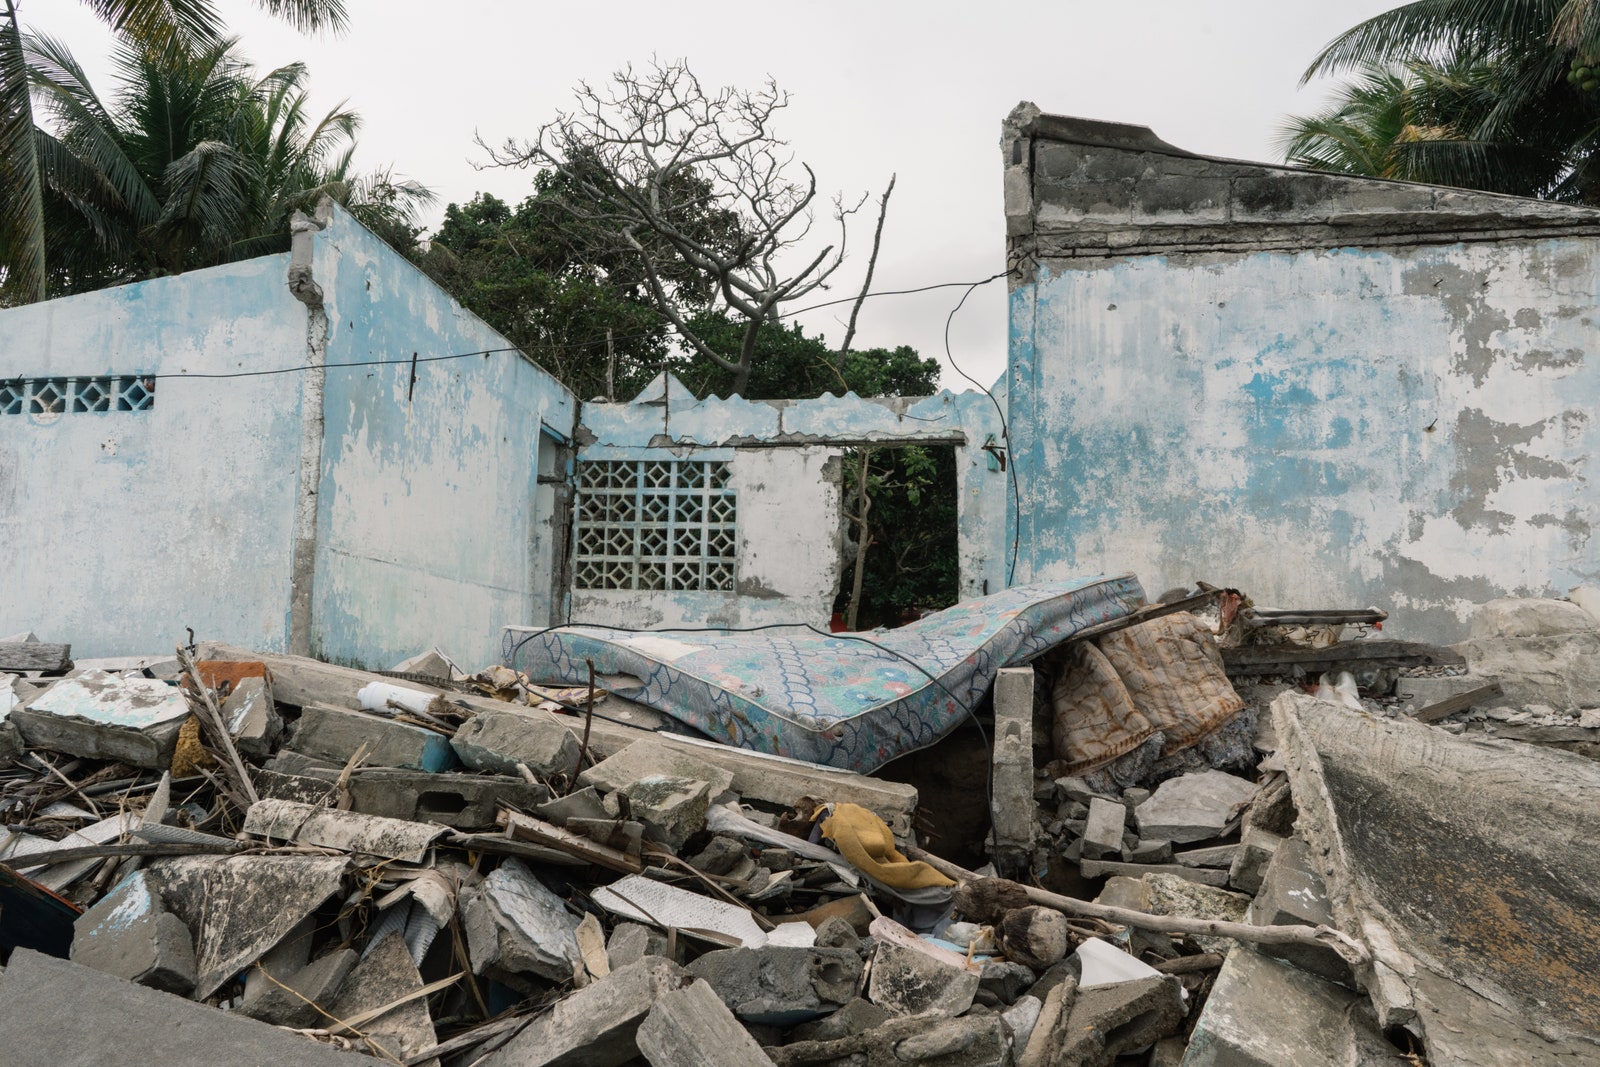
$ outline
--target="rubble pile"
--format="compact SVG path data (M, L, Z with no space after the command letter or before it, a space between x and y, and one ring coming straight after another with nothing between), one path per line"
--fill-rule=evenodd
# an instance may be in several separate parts
M1580 737L1551 736L1540 746L1502 741L1501 729L1586 730L1600 702L1587 657L1600 661L1600 625L1560 608L1496 601L1458 651L1344 635L1382 622L1380 613L1260 613L1233 591L1204 589L1086 634L994 679L990 795L986 866L974 872L918 845L919 797L914 786L691 738L595 681L554 687L502 666L468 676L436 651L382 674L203 642L167 656L91 661L22 633L0 643L0 1043L27 1064L122 1061L400 1064L898 1067L1600 1062L1590 1007L1600 993L1599 771ZM1518 778L1560 791L1552 800L1519 793ZM1502 710L1535 692L1552 711Z

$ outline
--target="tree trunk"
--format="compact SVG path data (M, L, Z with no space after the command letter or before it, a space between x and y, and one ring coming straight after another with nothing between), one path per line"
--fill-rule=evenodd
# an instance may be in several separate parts
M857 482L857 510L854 519L858 525L858 537L851 596L847 615L846 628L855 632L857 625L867 552L870 545L871 533L869 514L872 502L867 489L867 481L870 471L871 449L863 448L859 450L859 464Z

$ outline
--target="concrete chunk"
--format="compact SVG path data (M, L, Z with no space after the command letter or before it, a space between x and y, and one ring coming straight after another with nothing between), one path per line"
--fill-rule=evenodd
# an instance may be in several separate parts
M576 937L578 923L561 902L519 859L507 859L478 888L461 893L460 904L473 970L481 975L490 968L513 974L527 972L558 982L571 980L581 956Z
M715 992L704 982L695 982L667 993L657 1000L636 1034L639 1051L653 1067L769 1067L771 1061L747 1031L742 1027Z
M666 936L640 924L624 922L614 928L605 946L610 967L613 971L629 965L647 956L667 957L667 941Z
M1548 599L1507 597L1488 601L1475 609L1470 622L1469 639L1542 637L1600 631L1600 622L1573 602Z
M1200 884L1220 887L1227 885L1228 877L1226 870L1186 866L1179 864L1145 864L1083 859L1080 863L1080 872L1087 878L1122 876L1137 878L1154 873L1185 879Z
M171 993L186 995L193 989L196 978L195 954L190 932L183 922L166 910L157 889L145 871L136 871L75 921L71 955L73 961L106 973Z
M124 677L93 669L73 678L63 679L30 700L26 707L14 707L7 718L17 727L27 745L94 759L117 760L143 768L164 769L170 765L179 732L190 711L182 691L161 681L139 677Z
M935 1018L924 1016L892 1019L868 1031L831 1040L798 1040L785 1046L766 1048L766 1053L777 1067L903 1067L916 1063L931 1067L1010 1067L1013 1063L1013 1035L1007 1023L998 1015L973 1013L959 1018Z
M244 677L237 682L220 709L223 720L241 755L251 760L264 760L271 755L283 732L283 721L276 708L268 681L258 677Z
M1090 859L1099 859L1109 856L1119 856L1122 850L1125 821L1128 813L1127 808L1120 802L1093 796L1089 802L1087 825L1083 835L1083 857Z
M681 850L689 838L704 829L711 787L707 782L656 774L633 781L617 792L627 798L630 817L644 824L646 837L664 844L675 852Z
M637 1031L658 999L689 981L685 971L663 958L650 957L617 971L558 1002L549 1012L536 1017L509 1042L485 1061L482 1067L621 1067L638 1056Z
M570 729L553 715L533 709L505 710L480 710L460 728L451 743L462 763L475 771L517 775L519 762L540 776L573 775L580 753L579 742Z
M603 793L614 792L643 777L660 774L706 782L711 788L711 796L715 798L731 790L733 779L732 772L677 748L647 739L631 744L579 774L578 783L583 786L591 786Z
M1284 838L1265 829L1252 826L1246 826L1238 850L1229 868L1229 883L1240 892L1254 894L1260 889L1265 871L1275 851L1283 842Z
M1384 1039L1369 1005L1356 994L1240 945L1230 951L1193 1031L1182 1067L1322 1067L1328 1063L1351 1067L1399 1067L1409 1061Z
M1134 810L1140 837L1170 840L1175 843L1199 841L1218 836L1237 812L1254 797L1257 787L1249 781L1218 771L1205 771L1178 776L1162 783L1151 797Z
M240 1015L189 1001L69 962L18 948L0 979L0 1044L8 1067L100 1067L111 1064L278 1064L300 1067L373 1067L372 1058L343 1052Z
M1033 749L1033 729L1035 672L1031 666L999 669L994 685L995 732L991 765L993 829L1001 854L994 859L1003 867L1013 867L1031 855L1036 831L1033 800L1034 776Z
M463 830L478 830L493 827L502 805L529 811L549 798L547 787L509 776L427 772L369 767L355 773L348 782L353 811L394 819L439 824Z
M248 1016L280 1026L299 1028L325 1025L325 1017L316 1008L327 1010L360 957L354 949L338 949L288 973L277 973L266 958L261 963L261 968L271 974L276 982L264 978L253 969L247 977L246 990L238 1010Z
M1057 1063L1080 1065L1084 1067L1109 1067L1119 1055L1152 1045L1158 1040L1174 1032L1181 1024L1185 1013L1180 986L1175 978L1161 976L1120 983L1081 988L1072 1006Z
M1259 925L1336 925L1324 880L1314 869L1306 842L1298 838L1289 838L1276 850L1264 873L1262 883L1249 910L1250 922ZM1330 981L1354 987L1354 978L1349 964L1330 948L1318 945L1260 945L1260 953L1285 960L1306 971Z
M733 1013L746 1022L787 1027L822 1017L838 1009L852 998L863 966L860 957L852 950L809 947L770 946L760 949L726 949L707 953L687 966L689 973L709 984Z
M349 973L327 1010L336 1019L348 1019L378 1009L420 989L424 984L399 932L388 935L371 948ZM412 999L360 1025L358 1029L389 1058L404 1062L422 1050L437 1045L436 1031L424 999ZM421 1061L419 1067L438 1067L437 1058Z
M969 968L964 957L931 944L886 917L873 920L870 930L877 943L868 986L868 998L895 1016L929 1015L958 1016L971 1006L981 980L981 965Z
M365 765L402 768L435 772L448 770L457 763L450 742L440 734L410 724L395 722L364 712L314 704L304 709L290 742L295 751L343 765L364 745L368 746Z
M416 859L446 830L441 826L391 819L282 800L259 800L246 811L244 832L267 838L395 859Z

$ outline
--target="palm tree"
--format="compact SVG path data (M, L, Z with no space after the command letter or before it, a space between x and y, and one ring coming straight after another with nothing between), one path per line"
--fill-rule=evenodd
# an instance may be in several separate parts
M1417 0L1359 23L1327 45L1308 68L1304 78L1355 71L1356 78L1325 113L1291 121L1284 134L1284 146L1302 152L1300 161L1319 166L1342 155L1335 142L1356 132L1390 149L1366 154L1367 174L1397 169L1406 177L1590 204L1600 200L1600 79L1594 57L1600 53L1600 0ZM1427 135L1411 139L1388 136L1408 126ZM1343 161L1360 165L1363 151L1351 151Z
M360 118L341 104L313 125L306 109L306 67L295 63L259 76L238 56L233 39L198 46L176 35L159 48L123 41L113 56L121 88L108 102L99 95L70 51L52 38L24 37L23 45L37 102L52 131L35 134L43 198L55 256L48 272L51 292L62 293L219 263L287 249L289 215L328 195L369 214L390 214L408 220L432 195L414 183L397 183L381 172L377 180L351 176L351 153Z
M0 23L0 186L8 192L0 201L0 300L24 302L44 299L47 281L46 222L49 215L39 174L39 153L31 104L23 35L14 0L0 0L5 5ZM124 40L159 48L176 39L207 45L222 36L222 22L209 0L84 0L87 6ZM305 30L342 29L347 20L342 0L257 0L259 6Z

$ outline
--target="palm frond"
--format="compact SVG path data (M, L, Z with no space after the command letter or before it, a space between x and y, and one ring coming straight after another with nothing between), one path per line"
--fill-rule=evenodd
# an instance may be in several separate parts
M7 191L0 201L0 298L8 302L29 302L43 299L47 285L43 199L34 144L34 124L25 56L14 4L7 0L4 18L0 20L0 187Z

